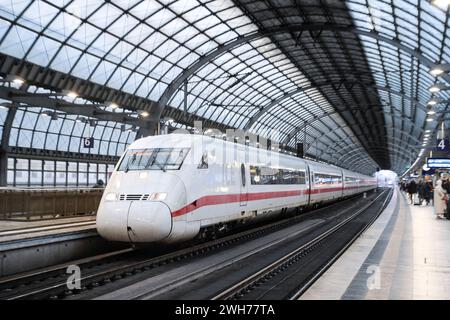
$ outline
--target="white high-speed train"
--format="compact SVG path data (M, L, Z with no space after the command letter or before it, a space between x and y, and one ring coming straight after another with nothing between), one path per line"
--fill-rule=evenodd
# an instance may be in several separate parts
M135 243L172 242L189 240L197 236L205 236L209 233L230 228L240 223L245 223L287 212L294 208L304 208L336 200L376 188L376 179L336 167L307 160L292 156L200 135L180 134L145 137L135 141L129 146L117 165L106 188L99 206L96 223L98 232L101 236L109 240Z

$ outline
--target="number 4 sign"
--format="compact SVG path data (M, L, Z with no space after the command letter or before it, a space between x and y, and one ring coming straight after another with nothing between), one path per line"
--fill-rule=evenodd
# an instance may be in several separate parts
M450 149L450 140L447 138L443 138L445 139L437 139L437 145L436 147L438 151L449 151Z

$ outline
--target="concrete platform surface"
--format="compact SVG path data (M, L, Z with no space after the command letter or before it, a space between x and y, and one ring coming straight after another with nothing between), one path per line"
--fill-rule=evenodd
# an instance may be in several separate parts
M406 195L397 189L394 194L390 203L374 224L348 249L300 299L307 300L315 299L322 300L374 300L427 299L450 299L450 220L437 219L432 205L415 206L408 203Z

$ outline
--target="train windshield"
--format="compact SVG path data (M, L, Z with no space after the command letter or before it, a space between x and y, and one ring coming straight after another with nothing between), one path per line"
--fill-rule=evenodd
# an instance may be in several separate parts
M132 149L127 151L119 166L118 171L141 170L160 170L164 171L169 170L179 170L190 148L152 148L150 149Z

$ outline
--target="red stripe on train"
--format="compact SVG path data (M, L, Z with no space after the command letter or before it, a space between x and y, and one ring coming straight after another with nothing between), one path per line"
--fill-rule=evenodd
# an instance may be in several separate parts
M314 189L309 192L309 189L303 190L284 191L266 192L252 193L240 194L218 195L210 195L202 197L180 209L172 212L172 217L180 216L200 208L204 206L215 205L240 202L261 200L294 196L306 195L310 193L313 194L341 191L343 187L336 187L332 188L326 188ZM345 187L345 189L351 189L358 188L358 186L354 186L350 187Z

